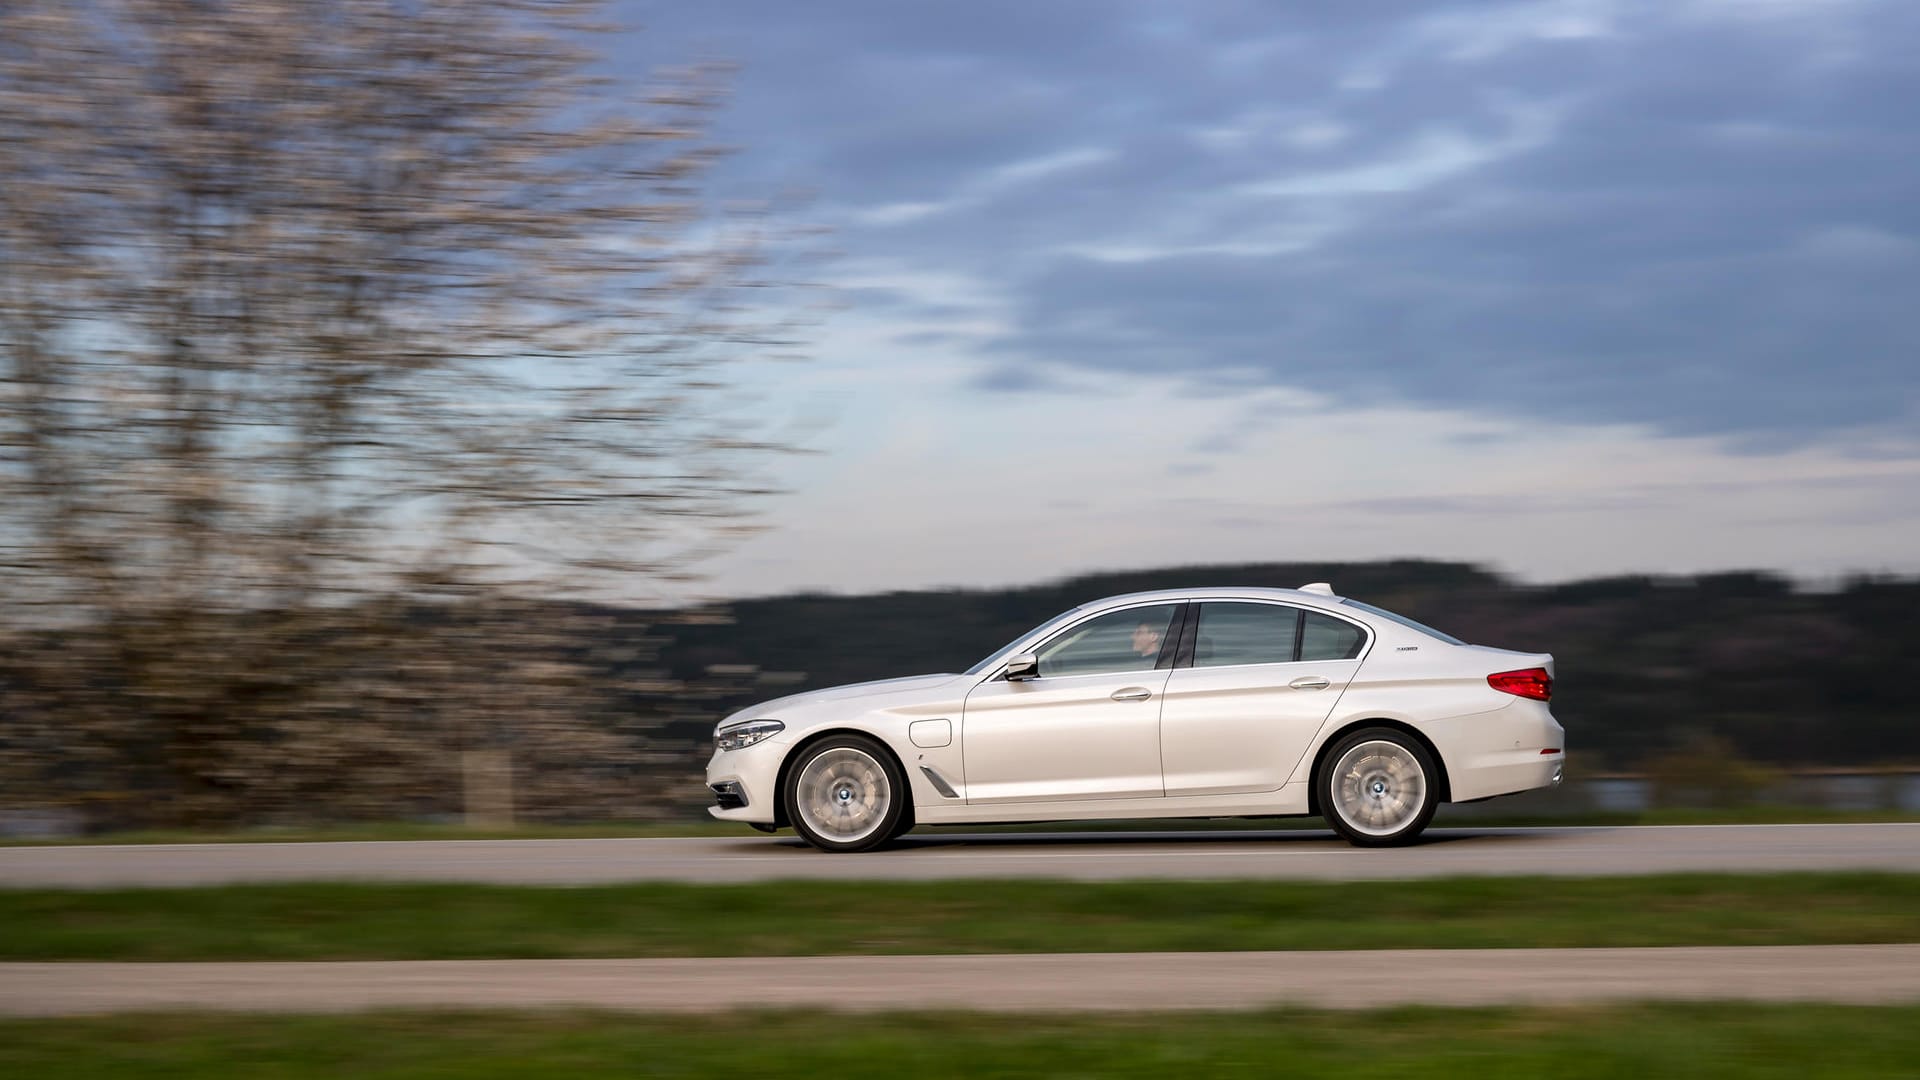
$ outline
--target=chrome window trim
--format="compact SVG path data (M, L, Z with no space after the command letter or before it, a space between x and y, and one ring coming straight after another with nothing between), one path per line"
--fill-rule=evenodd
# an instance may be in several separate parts
M1117 611L1170 604L1255 603L1286 607L1329 616L1358 627L1366 636L1366 642L1353 660L1365 660L1379 640L1379 632L1356 614L1340 609L1344 598L1335 597L1322 604L1317 596L1311 599L1253 596L1240 593L1197 590L1190 593L1171 594L1163 593L1128 598L1127 602L1088 610L1089 605L1079 605L1043 624L1025 636L1002 648L1000 654L1001 662L976 674L973 687L1004 680L1005 657L1031 652L1057 635L1089 619ZM1331 662L1333 661L1280 661L1259 665L1220 665L1224 668ZM1176 662L1171 669L1137 669L1141 672L1160 670L1192 670L1193 664ZM1061 678L1079 676L1051 676Z

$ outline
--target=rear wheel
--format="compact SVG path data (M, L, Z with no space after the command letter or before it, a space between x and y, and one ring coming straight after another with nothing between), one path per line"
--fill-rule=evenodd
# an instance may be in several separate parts
M891 756L879 744L863 736L833 736L801 749L800 759L790 771L783 793L787 818L798 834L814 846L829 852L858 852L880 847L906 828L909 790Z
M1417 740L1393 728L1365 728L1342 738L1326 756L1316 781L1318 797L1324 816L1337 833L1356 846L1392 846L1413 842L1430 822L1437 807L1435 780L1437 773L1429 753Z

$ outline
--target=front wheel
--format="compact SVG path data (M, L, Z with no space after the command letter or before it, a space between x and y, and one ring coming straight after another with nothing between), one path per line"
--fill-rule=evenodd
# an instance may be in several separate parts
M1437 773L1429 753L1417 740L1392 728L1367 728L1343 737L1325 758L1316 783L1322 812L1333 829L1354 846L1393 846L1412 842L1427 827L1437 808L1435 781Z
M909 790L890 756L879 744L862 736L833 736L802 749L783 791L788 820L803 839L823 851L849 853L869 850L885 844L904 829Z

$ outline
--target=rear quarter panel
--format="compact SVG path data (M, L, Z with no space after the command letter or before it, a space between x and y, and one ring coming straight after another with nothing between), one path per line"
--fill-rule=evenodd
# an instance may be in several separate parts
M1329 715L1309 753L1299 763L1289 782L1310 783L1319 750L1345 732L1375 719L1401 722L1421 733L1436 748L1448 777L1451 801L1462 801L1535 787L1542 748L1562 748L1562 731L1545 704L1495 690L1485 680L1491 672L1551 664L1547 657L1474 646L1453 646L1394 625L1376 626L1376 638L1354 678Z

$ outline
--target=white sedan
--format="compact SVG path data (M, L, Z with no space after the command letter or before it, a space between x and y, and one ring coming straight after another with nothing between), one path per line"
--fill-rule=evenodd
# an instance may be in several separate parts
M1558 784L1563 776L1564 732L1549 710L1553 657L1470 645L1403 617L1335 594L1325 583L1296 589L1214 588L1139 593L1090 602L1048 621L961 673L886 680L798 694L741 710L718 724L706 781L716 798L712 816L768 830L788 825L821 850L850 853L879 847L913 826L1068 820L1321 815L1352 844L1375 847L1410 842L1422 832L1441 802L1466 802Z

